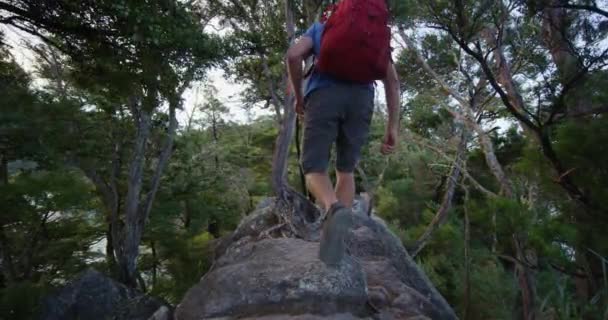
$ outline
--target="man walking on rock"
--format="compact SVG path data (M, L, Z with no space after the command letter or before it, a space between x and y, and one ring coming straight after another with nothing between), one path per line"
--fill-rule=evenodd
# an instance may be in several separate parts
M398 136L400 95L398 77L390 56L390 30L388 26L388 12L385 0L343 0L332 13L327 23L314 23L299 41L288 49L287 60L291 84L295 88L296 112L303 117L305 130L301 162L306 178L307 187L327 212L323 227L320 249L320 259L328 265L337 266L345 254L344 238L351 223L351 213L355 192L354 170L360 157L361 148L368 138L374 106L374 80L380 80L384 83L388 112L388 122L381 149L382 154L386 155L395 151ZM303 68L302 63L312 54L317 61L306 87L302 93ZM336 143L336 181L335 190L327 173L331 148Z

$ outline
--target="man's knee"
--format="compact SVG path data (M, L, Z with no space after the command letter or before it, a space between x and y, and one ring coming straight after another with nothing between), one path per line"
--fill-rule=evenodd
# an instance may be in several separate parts
M306 180L315 179L315 178L324 177L328 176L328 173L324 171L315 172L313 171L314 172L309 172L304 175Z
M341 178L345 179L354 178L354 170L352 171L346 171L336 170L336 176L339 180Z

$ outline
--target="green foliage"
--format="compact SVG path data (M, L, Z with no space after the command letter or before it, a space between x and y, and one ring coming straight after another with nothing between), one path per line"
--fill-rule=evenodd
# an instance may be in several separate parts
M466 270L464 255L464 240L462 232L462 227L455 218L444 225L438 231L420 259L420 265L440 292L449 300L457 311L462 314L466 307L470 319L512 319L514 315L513 308L515 303L517 289L512 274L497 260L496 256L482 247L472 247L469 258L469 280L468 284L470 295L467 302L466 293L467 283L465 278Z
M94 212L96 206L91 187L81 176L74 172L66 171L49 172L37 171L36 172L19 174L11 178L10 185L0 187L0 202L5 209L2 216L4 254L12 260L5 266L14 272L14 279L4 279L10 281L21 280L42 280L50 283L69 279L73 275L83 269L88 261L99 256L91 251L92 247L101 237L99 221L95 219Z
M538 273L538 294L540 298L541 304L539 308L543 315L550 316L561 319L604 319L608 314L608 309L602 300L605 301L608 291L604 290L601 292L589 302L585 301L581 301L572 293L576 291L577 280L567 276L554 270L550 270Z
M149 245L154 247L155 255L148 252L141 257L141 270L149 277L151 286L151 294L161 297L174 304L178 303L186 292L210 269L213 257L212 246L213 236L206 232L197 235L173 230L168 233L161 234L157 233L153 234L154 243Z
M39 311L40 303L44 296L49 290L42 285L28 281L23 281L18 283L13 284L0 288L0 314L2 314L2 319L11 320L35 319Z
M575 178L578 183L587 186L592 197L599 200L602 207L608 206L608 190L607 186L608 176L608 169L605 167L608 162L608 147L605 142L608 137L608 119L602 117L585 123L573 120L563 124L556 131L556 150L563 160L565 166L576 171Z

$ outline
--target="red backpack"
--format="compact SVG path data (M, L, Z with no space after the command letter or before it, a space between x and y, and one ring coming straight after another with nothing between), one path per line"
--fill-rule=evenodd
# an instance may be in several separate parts
M390 59L390 43L391 33L388 24L389 14L385 0L343 0L329 18L325 24L317 67L320 72L332 75L337 78L354 82L366 83L384 78Z

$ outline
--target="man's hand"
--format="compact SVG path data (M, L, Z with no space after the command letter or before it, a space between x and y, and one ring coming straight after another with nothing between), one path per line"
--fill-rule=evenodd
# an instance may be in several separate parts
M313 42L312 38L305 36L287 50L287 61L289 76L291 83L291 85L295 95L295 112L301 117L304 113L304 99L301 92L302 88L302 81L303 75L302 64L303 60L311 54L312 54Z
M295 111L297 115L301 117L304 116L304 100L302 96L300 95L296 95L295 100Z
M385 134L381 148L381 152L383 155L387 155L391 154L396 150L398 142L398 132L396 128L392 128L388 127Z

